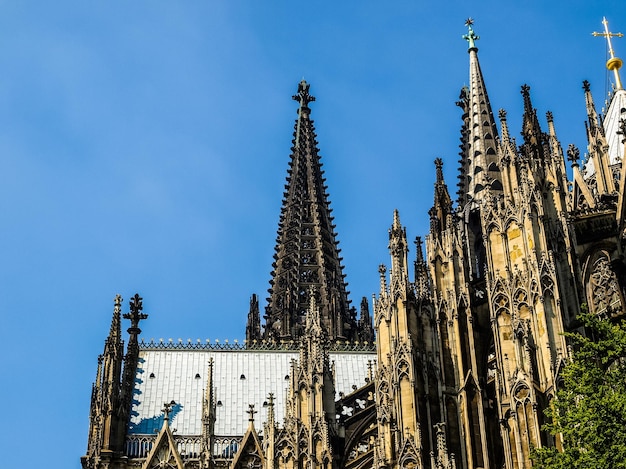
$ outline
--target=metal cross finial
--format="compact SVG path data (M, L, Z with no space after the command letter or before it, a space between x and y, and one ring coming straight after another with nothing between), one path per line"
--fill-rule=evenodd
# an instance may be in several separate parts
M614 58L615 56L611 41L611 37L622 37L625 35L622 33L615 33L609 32L607 18L603 17L604 32L594 32L591 34L595 37L601 36L602 37L606 37L608 45L609 52L610 58Z
M254 420L254 414L258 412L254 410L254 404L249 404L249 409L247 412L249 415L249 422L253 422Z
M610 57L606 64L607 69L614 71L615 83L617 89L622 89L621 80L619 74L619 70L623 64L622 60L615 56L614 51L612 47L611 37L622 37L625 35L622 33L615 33L609 32L608 23L605 17L604 17L602 22L604 26L604 32L594 32L591 34L595 37L601 36L606 38Z
M164 413L164 419L165 421L169 420L169 414L171 413L172 409L176 404L176 403L173 399L172 401L168 403L169 402L164 403L164 407L162 410Z
M474 25L474 21L470 16L465 22L465 26L468 27L468 34L462 36L462 38L468 41L469 45L469 46L468 50L477 49L475 45L475 41L480 39L481 38L477 35L476 35L472 27L473 23Z

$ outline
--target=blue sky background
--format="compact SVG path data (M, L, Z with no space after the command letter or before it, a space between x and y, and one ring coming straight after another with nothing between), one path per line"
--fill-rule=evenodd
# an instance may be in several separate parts
M37 467L44 458L49 468L78 468L86 447L90 391L109 326L116 292L127 300L138 291L150 318L142 324L143 338L243 339L250 294L266 295L296 111L292 96L300 79L306 78L317 101L311 105L353 304L378 290L377 265L388 262L387 231L396 207L411 239L427 233L434 178L434 158L441 156L451 192L455 194L461 112L454 104L469 75L464 20L474 16L480 59L494 112L505 107L512 133L519 134L522 109L520 86L528 82L540 119L551 109L560 140L585 148L583 79L589 80L599 108L607 93L605 40L592 37L606 14L613 30L626 31L623 1L506 1L457 2L389 1L332 2L175 0L0 1L0 212L2 219L0 254L0 313L3 337L0 343L0 400L4 408L0 437L6 467ZM626 40L616 40L614 49L626 59Z

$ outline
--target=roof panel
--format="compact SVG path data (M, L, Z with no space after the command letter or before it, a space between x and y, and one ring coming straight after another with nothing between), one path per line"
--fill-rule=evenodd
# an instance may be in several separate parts
M200 435L202 431L201 418L204 393L207 386L207 374L209 359L214 359L214 374L215 400L221 403L217 408L217 416L214 433L221 436L236 436L244 434L248 423L247 411L249 404L254 404L257 411L257 427L267 419L267 409L262 407L269 393L274 393L276 421L280 422L284 419L285 403L289 382L284 377L289 374L291 360L298 358L298 352L270 351L221 350L194 349L190 350L166 350L141 350L135 383L133 403L129 433L138 434L150 434L158 432L162 425L163 417L162 409L164 404L173 400L177 403L170 414L170 425L181 435ZM365 384L368 361L376 359L374 352L335 352L330 354L330 359L336 363L336 396L340 393L348 394L353 391L353 386L360 387Z

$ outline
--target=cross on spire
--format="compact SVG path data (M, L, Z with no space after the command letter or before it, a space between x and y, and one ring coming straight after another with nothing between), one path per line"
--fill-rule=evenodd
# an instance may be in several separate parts
M249 415L249 422L254 422L254 414L258 412L254 410L254 404L249 404L249 408L247 412Z
M477 50L475 43L475 41L481 39L474 31L472 27L474 21L470 16L465 22L465 26L468 27L468 34L462 36L462 38L468 41L469 46L468 51Z
M619 70L623 64L622 60L620 58L616 57L612 46L611 37L622 37L625 35L622 33L614 33L609 31L607 19L604 17L602 22L604 26L604 32L594 32L591 34L595 37L601 36L606 38L610 58L609 59L606 64L606 68L614 72L615 84L617 89L622 89L621 80L619 74Z
M169 402L164 403L164 408L161 410L164 414L164 421L168 421L169 419L169 414L171 413L172 409L176 404L176 403L173 399L172 401L168 403Z

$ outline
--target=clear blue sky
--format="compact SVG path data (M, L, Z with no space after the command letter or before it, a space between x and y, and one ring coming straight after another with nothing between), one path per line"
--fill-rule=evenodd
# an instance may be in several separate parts
M266 295L296 109L291 97L304 76L317 100L312 107L353 304L378 290L377 265L388 262L386 234L396 207L411 239L427 232L436 157L444 158L446 179L455 194L461 112L454 104L468 77L467 44L462 39L465 18L474 16L481 64L494 111L505 107L512 132L519 136L522 107L519 86L528 82L540 119L551 109L562 144L574 143L584 150L584 100L580 82L589 80L599 106L606 96L605 41L591 36L606 14L613 30L626 31L623 1L390 1L328 2L184 0L0 1L0 290L3 339L0 343L0 401L4 409L0 437L5 467L38 467L45 457L48 468L77 468L86 448L90 391L110 321L115 293L127 299L138 291L150 316L143 324L143 338L243 339L250 294ZM626 60L626 40L617 40L614 49Z

